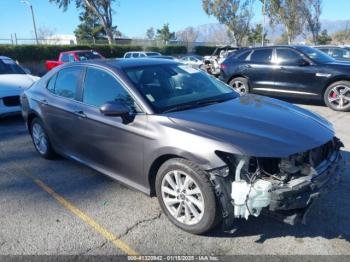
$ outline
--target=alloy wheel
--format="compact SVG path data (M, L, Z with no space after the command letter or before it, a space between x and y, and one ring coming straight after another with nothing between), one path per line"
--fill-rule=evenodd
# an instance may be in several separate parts
M350 88L344 85L337 85L331 89L328 95L328 100L331 105L338 109L344 109L350 107Z
M244 95L248 93L248 90L245 84L240 80L235 80L232 84L232 88L241 95Z
M35 147L42 155L46 154L46 153L48 149L48 141L45 133L41 125L35 122L32 128L32 135Z
M164 177L162 181L161 187L161 191L162 199L166 207L172 216L177 220L182 223L186 225L193 225L198 223L202 218L204 213L204 209L205 205L203 195L201 190L195 181L187 174L182 171L178 170L174 170L167 173Z

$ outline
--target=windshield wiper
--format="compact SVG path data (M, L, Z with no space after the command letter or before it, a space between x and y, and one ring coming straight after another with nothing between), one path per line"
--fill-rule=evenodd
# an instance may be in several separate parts
M228 98L227 97L225 98L209 99L197 101L189 104L186 104L175 106L163 111L163 113L173 112L180 111L197 107L214 104L219 103L233 99L232 97Z
M204 105L208 105L224 102L232 99L232 97L227 98L227 97L225 98L209 99L197 101L196 104L197 105L203 106Z
M198 105L196 104L190 103L192 104L187 104L175 106L163 111L162 113L164 113L173 112L180 111L196 107Z

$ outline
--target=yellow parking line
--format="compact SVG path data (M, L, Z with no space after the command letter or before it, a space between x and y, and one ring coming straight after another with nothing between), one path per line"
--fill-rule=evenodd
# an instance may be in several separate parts
M82 220L89 225L109 241L110 241L119 249L128 255L137 255L139 254L124 242L118 238L112 233L100 225L89 216L76 207L71 203L58 194L43 182L41 180L34 178L30 176L37 185L55 199L60 204Z

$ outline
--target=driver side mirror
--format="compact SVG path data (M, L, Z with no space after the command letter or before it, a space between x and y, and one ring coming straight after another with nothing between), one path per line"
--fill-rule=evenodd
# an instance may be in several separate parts
M117 117L118 116L123 118L124 117L128 115L129 115L130 110L129 109L125 104L119 101L112 101L104 104L100 107L100 111L103 115L108 116L113 116Z

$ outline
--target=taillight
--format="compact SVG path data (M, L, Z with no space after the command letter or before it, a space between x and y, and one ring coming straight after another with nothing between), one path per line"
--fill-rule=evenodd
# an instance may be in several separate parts
M223 70L227 68L227 65L223 63L220 64L220 69Z

